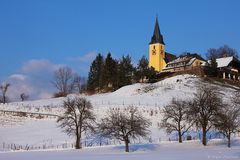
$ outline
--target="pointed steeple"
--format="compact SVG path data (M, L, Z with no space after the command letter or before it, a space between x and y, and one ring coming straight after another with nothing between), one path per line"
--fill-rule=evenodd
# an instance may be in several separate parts
M164 43L162 34L161 34L158 22L158 18L156 16L156 21L154 30L152 38L150 44L160 43L165 45L165 43Z

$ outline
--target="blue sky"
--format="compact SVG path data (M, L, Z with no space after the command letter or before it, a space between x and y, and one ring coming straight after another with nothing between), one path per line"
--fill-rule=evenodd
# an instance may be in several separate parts
M239 19L240 13L239 7L240 1L236 0L203 0L199 1L187 0L170 0L166 1L158 0L123 0L119 1L105 0L90 0L86 1L80 0L0 0L0 50L1 60L0 78L1 82L8 80L14 83L18 78L33 81L38 80L41 85L34 84L32 90L38 90L40 86L43 88L41 83L48 83L44 93L40 92L36 96L40 94L50 95L49 86L49 82L52 78L51 71L58 66L65 65L70 66L81 75L87 76L89 65L97 53L108 54L106 53L111 52L115 58L119 58L124 54L130 54L135 64L142 55L148 56L148 44L152 36L156 15L158 15L161 33L162 32L166 46L166 50L177 55L185 51L196 52L204 55L208 48L216 48L226 44L240 52L240 23ZM33 82L23 82L21 88L23 84L33 85ZM9 77L14 76L14 80ZM51 92L55 89L51 88Z

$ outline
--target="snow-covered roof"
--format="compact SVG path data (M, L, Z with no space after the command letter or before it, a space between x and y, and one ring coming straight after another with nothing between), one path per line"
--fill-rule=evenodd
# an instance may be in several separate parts
M189 66L198 58L194 57L190 57L184 56L186 57L180 57L168 63L167 64L165 68L164 69L164 70L174 68L180 67Z
M233 56L229 57L217 58L216 61L218 65L217 67L219 68L223 67L227 67L229 64L229 63L233 61Z
M166 64L173 64L186 61L189 61L191 57L183 56L185 57L179 57L176 59L172 61L171 61L168 63Z

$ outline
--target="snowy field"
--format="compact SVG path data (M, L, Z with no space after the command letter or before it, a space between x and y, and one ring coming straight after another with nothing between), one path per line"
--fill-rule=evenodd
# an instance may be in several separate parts
M234 160L240 160L240 147L234 147L230 149L226 148L226 146L219 145L221 146L210 145L205 147L198 143L200 142L195 142L179 144L175 142L173 143L150 144L140 145L130 145L131 151L130 153L123 153L124 147L122 146L117 146L97 147L85 148L82 150L58 150L38 151L10 152L0 153L0 160L28 160L32 159L37 160L76 160L80 159L87 160L159 160L157 159L166 160L205 160L209 159Z
M196 91L197 86L209 84L199 78L191 75L181 75L169 78L153 84L136 84L124 87L112 93L98 94L91 96L79 95L85 97L90 100L94 107L94 112L98 119L104 116L106 112L109 108L120 109L124 109L129 106L137 106L139 110L152 124L150 128L151 134L145 139L140 139L132 141L133 144L130 147L131 153L128 154L124 153L124 149L120 141L112 140L101 140L101 144L105 146L100 146L100 140L93 137L83 137L83 143L84 149L81 151L76 151L72 149L74 142L74 138L68 136L64 133L57 126L56 120L57 116L62 114L62 102L64 98L47 99L32 101L10 103L5 105L0 105L0 160L8 160L49 159L53 160L89 159L122 159L197 159L240 159L240 148L239 135L235 134L233 139L234 143L232 149L227 149L225 141L215 139L220 137L213 131L208 133L209 142L209 146L203 147L198 140L200 136L199 131L192 131L186 134L184 138L185 140L187 135L191 135L194 141L187 141L183 144L176 143L176 134L167 135L162 129L159 129L159 123L162 117L161 109L170 102L173 97L181 99L190 99ZM215 86L219 88L220 92L224 95L224 101L229 100L235 90L233 86L227 85L223 86L216 83ZM22 112L20 116L14 114L8 111L15 111Z

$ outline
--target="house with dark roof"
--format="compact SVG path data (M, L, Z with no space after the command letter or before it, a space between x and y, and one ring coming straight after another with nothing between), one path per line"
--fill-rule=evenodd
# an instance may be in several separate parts
M163 72L178 72L182 71L191 70L197 67L200 67L206 64L206 60L202 58L199 54L195 53L191 54L192 53L187 53L187 54L179 56L179 57L173 60L168 62L165 68L163 68Z

